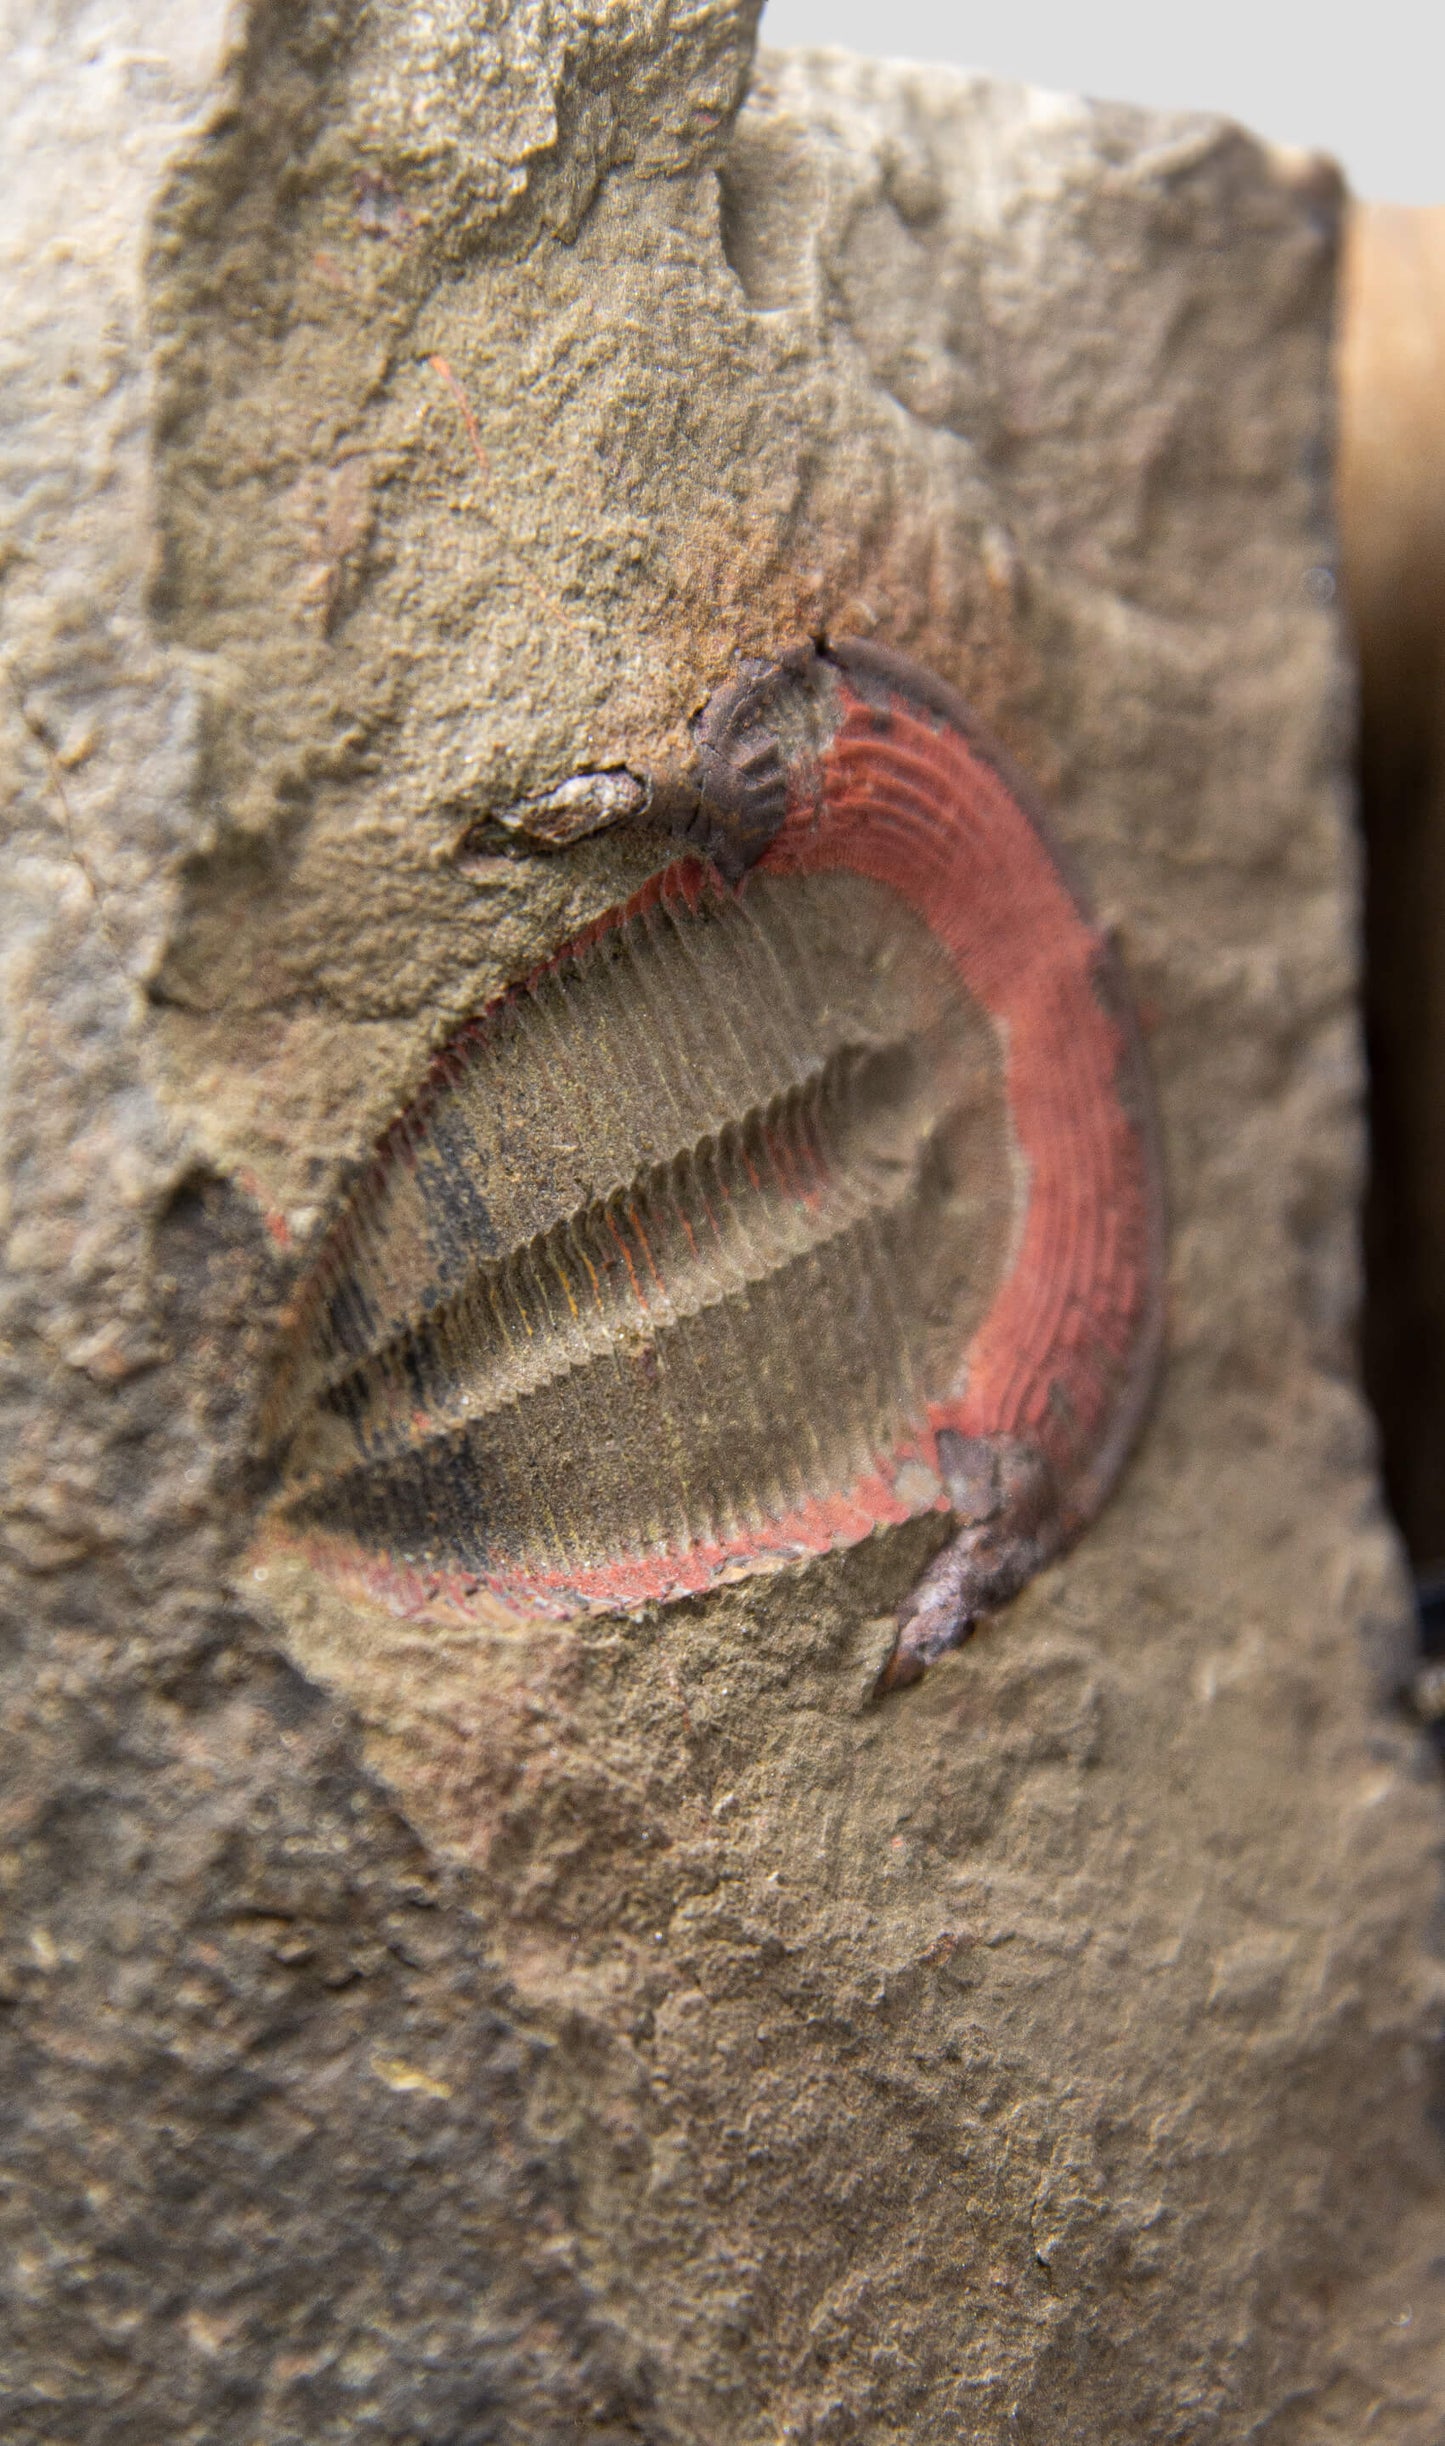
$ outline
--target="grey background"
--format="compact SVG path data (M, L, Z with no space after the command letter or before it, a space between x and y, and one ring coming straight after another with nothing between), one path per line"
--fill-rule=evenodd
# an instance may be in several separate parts
M1309 6L1305 0L1218 0L1203 10L1159 6L1159 0L1009 0L1007 7L966 5L964 0L767 0L762 38L778 46L834 44L874 56L949 61L1051 88L1149 104L1223 111L1274 140L1322 149L1338 157L1357 193L1376 200L1417 204L1445 203L1445 137L1440 94L1445 83L1445 11L1438 0L1367 0L1367 4Z

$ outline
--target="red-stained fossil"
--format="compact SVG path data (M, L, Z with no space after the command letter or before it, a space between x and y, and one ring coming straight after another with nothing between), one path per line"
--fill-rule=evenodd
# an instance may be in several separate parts
M908 1682L1089 1522L1115 1478L1149 1393L1159 1337L1161 1226L1152 1119L1137 1038L1112 950L1067 879L1026 794L950 692L902 657L847 642L748 669L705 709L691 784L657 788L650 818L682 835L683 855L456 1034L381 1145L299 1288L273 1386L267 1435L280 1464L279 1533L408 1607L489 1597L558 1614L666 1600L938 1510L954 1532L904 1605L886 1684Z

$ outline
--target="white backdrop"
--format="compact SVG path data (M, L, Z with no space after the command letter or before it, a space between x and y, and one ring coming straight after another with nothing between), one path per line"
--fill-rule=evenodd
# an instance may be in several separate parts
M762 39L777 45L835 44L876 56L950 61L1046 86L1159 105L1224 111L1276 141L1317 147L1337 156L1358 193L1384 202L1445 203L1445 0L1351 0L1208 0L1190 7L1169 0L920 0L767 0Z

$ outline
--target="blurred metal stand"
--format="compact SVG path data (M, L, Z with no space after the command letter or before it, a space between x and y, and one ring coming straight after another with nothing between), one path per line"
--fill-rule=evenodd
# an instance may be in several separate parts
M1357 206L1345 264L1340 361L1340 521L1345 585L1361 663L1359 765L1366 858L1367 1025L1371 1072L1372 1168L1366 1222L1365 1373L1382 1429L1384 1470L1392 1503L1420 1575L1427 1651L1445 1658L1445 209Z

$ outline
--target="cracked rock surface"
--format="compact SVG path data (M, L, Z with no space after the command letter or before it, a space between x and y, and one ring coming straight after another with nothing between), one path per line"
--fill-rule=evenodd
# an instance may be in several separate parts
M1439 1781L1398 1700L1410 1670L1409 1601L1353 1369L1359 1145L1355 860L1341 762L1349 695L1330 589L1328 358L1338 198L1329 172L1229 129L843 58L758 55L748 4L84 6L9 15L0 211L0 677L5 1768L1 1785L4 2434L18 2441L492 2442L1183 2441L1429 2446L1440 2430L1445 2182L1432 2122ZM270 1335L318 1219L452 1026L648 873L657 844L605 827L531 847L514 811L563 805L570 781L665 766L735 658L825 631L883 637L959 685L1043 787L1119 941L1146 1019L1172 1207L1169 1360L1151 1428L1105 1517L972 1646L881 1707L869 1697L924 1530L633 1619L515 1632L409 1623L250 1552L266 1486L254 1439Z

